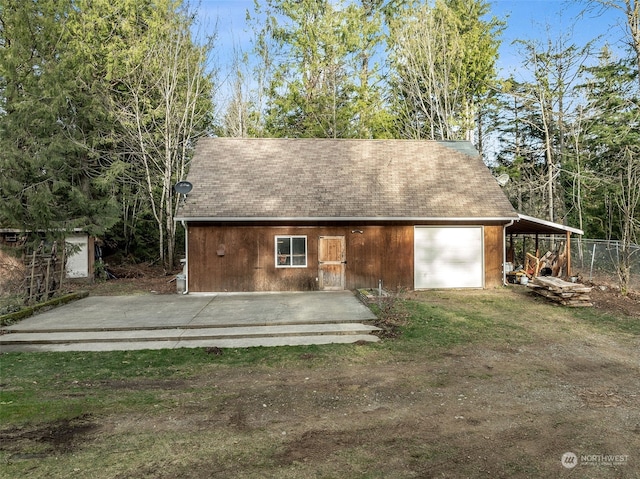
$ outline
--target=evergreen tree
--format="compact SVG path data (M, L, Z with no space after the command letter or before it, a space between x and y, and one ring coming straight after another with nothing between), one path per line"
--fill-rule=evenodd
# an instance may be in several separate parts
M437 0L433 3L411 2L397 18L389 20L393 98L399 99L394 103L397 119L398 136L405 137L453 140L458 139L473 140L480 108L490 89L496 82L495 66L500 34L504 24L495 18L484 20L489 11L489 4L483 0Z
M638 242L637 236L640 226L640 210L634 210L632 199L639 194L640 182L633 184L625 180L630 175L637 174L640 163L640 98L637 82L638 73L633 64L627 61L615 61L607 48L601 51L599 65L585 69L589 80L584 86L587 103L585 110L586 117L583 123L583 136L582 147L591 154L585 154L585 167L591 178L591 184L596 186L587 191L588 195L584 202L587 206L588 219L585 229L592 235L597 237L622 239L630 236L633 241Z
M101 152L109 126L102 93L105 88L103 66L89 58L90 49L83 48L74 36L73 26L80 14L71 0L44 0L34 1L6 0L0 12L2 27L1 35L2 53L0 60L0 177L0 224L32 231L64 231L79 227L93 234L103 232L115 222L116 212L108 191L100 180L103 166Z
M145 218L156 224L155 238L145 238L144 243L157 243L160 260L172 266L177 228L173 220L177 206L172 185L184 177L195 139L208 131L212 114L211 91L213 83L207 64L212 41L199 45L192 39L193 15L182 7L182 0L6 0L0 12L3 55L0 59L0 221L3 226L59 232L79 227L93 234L106 234L131 245ZM115 225L120 232L109 231Z
M263 26L257 34L256 42L264 68L268 73L267 97L265 119L265 134L273 136L346 138L351 137L373 137L384 135L385 122L376 68L371 62L381 42L381 22L380 1L364 1L360 4L319 0L269 0L267 4Z

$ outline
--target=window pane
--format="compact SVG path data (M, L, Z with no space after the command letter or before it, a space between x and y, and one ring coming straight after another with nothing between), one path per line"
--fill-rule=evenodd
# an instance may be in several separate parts
M306 238L292 238L293 244L293 254L296 255L305 255L306 253Z
M304 266L306 265L306 257L303 255L296 255L298 256L293 256L293 265Z
M277 238L277 243L278 254L290 254L291 250L291 238Z

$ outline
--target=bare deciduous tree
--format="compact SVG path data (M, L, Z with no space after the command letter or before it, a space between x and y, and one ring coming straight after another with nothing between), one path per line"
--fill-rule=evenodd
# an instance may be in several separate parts
M123 62L123 72L113 111L124 132L122 146L131 163L131 169L140 186L145 189L152 213L158 229L160 261L169 267L173 266L176 236L176 226L174 218L178 205L173 189L173 184L186 176L190 153L198 137L204 134L209 123L211 111L212 75L208 68L208 57L213 45L213 38L201 45L195 45L191 35L192 17L186 12L176 12L172 18L173 22L159 23L151 38L141 39L140 43L132 47L132 61Z
M638 243L640 232L640 157L630 148L626 148L622 153L621 169L619 173L617 193L615 199L616 205L620 213L621 250L621 256L618 266L618 272L621 289L625 294L628 290L630 285L632 256L637 250L631 246Z

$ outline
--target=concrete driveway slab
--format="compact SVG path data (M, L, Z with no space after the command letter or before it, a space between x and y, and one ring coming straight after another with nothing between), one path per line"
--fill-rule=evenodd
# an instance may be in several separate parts
M180 327L186 328L317 323L370 321L376 318L350 291L338 292L232 293L175 295L93 296L36 315L4 329L11 332L46 331L93 331L147 329Z
M210 347L226 348L366 342L375 342L380 339L371 333L379 329L371 324L359 324L376 318L351 292L312 293L224 293L208 295L151 295L108 297L89 297L34 316L5 329L7 334L0 335L0 350L4 352L71 351L100 351Z

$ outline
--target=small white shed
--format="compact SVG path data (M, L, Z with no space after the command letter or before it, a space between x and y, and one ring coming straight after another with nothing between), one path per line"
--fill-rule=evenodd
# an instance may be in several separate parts
M67 257L66 266L66 278L93 278L94 273L95 255L95 238L86 233L82 232L75 232L65 237L65 242L69 245L73 246L74 251Z

